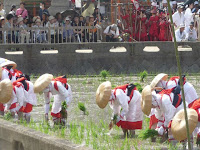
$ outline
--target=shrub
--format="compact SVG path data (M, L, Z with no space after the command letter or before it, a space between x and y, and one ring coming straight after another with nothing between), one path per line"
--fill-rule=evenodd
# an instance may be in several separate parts
M139 73L140 81L140 82L144 82L144 80L148 75L148 73L145 69L144 71Z
M109 74L110 73L106 70L102 70L100 73L100 75L105 81L106 78Z

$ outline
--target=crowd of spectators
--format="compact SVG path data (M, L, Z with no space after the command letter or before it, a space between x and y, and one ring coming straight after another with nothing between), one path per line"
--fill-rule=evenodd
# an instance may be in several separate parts
M71 16L63 17L59 11L55 16L51 16L47 9L45 7L45 3L41 1L40 6L39 15L29 19L29 14L25 7L25 2L20 2L20 8L16 9L15 5L12 6L10 11L7 15L3 7L3 3L0 3L0 28L6 31L0 31L0 40L4 43L44 43L49 42L53 43L72 42L97 42L97 30L101 28L98 24L100 24L101 19L103 19L100 13L100 22L98 16L98 8L95 7L94 14L86 17L80 15L76 15L72 18Z
M116 24L112 24L108 26L102 31L101 23L103 19L103 17L99 12L98 8L95 8L93 15L85 17L79 15L63 17L59 11L55 16L52 16L46 8L44 2L40 2L40 9L37 16L30 18L24 2L20 2L20 8L17 9L13 4L10 11L7 15L4 9L3 3L0 3L0 30L0 39L2 43L45 43L49 42L53 43L72 42L96 42L102 39L102 34L105 35L105 42L134 41L169 41L173 40L172 35L172 30L168 12L167 1L163 0L162 2L152 2L149 13L147 9L140 6L139 9L126 9L124 13L119 14L121 19L117 20ZM175 1L170 1L172 11L176 37L177 41L197 41L200 27L199 19L200 13L199 5L198 1L189 4L185 7L182 3L179 4Z

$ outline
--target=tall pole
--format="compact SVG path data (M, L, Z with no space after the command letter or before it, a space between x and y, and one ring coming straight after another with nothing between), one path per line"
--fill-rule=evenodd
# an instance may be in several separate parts
M184 107L185 119L186 123L187 135L188 145L188 149L191 150L190 137L189 130L188 119L186 107L185 97L184 92L183 85L182 74L179 55L178 48L177 44L174 30L174 26L172 17L172 13L170 3L169 1L171 0L167 0L168 6L168 10L171 22L173 38L174 40L174 44L176 59L177 63L178 71L180 77L180 81L182 96Z

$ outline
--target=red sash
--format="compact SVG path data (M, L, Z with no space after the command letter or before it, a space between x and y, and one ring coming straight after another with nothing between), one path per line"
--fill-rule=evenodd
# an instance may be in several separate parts
M116 90L119 89L123 90L124 94L129 84L124 84L126 85L117 86L119 87L114 88L114 95L116 99ZM133 96L134 90L137 90L136 87L131 91L130 97L129 95L130 99L128 102L128 105L130 103Z
M54 87L58 92L59 90L57 84L56 80L57 81L58 81L64 84L66 89L68 90L67 79L68 78L63 78L63 76L59 76L61 77L58 77L52 80L56 82L54 82Z

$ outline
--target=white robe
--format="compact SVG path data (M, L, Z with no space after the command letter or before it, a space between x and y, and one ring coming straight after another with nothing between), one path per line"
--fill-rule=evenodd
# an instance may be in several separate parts
M56 114L57 113L59 112L61 106L57 105L55 107L55 104L60 103L62 101L67 100L65 101L69 104L72 99L72 93L70 85L68 90L64 87L62 83L58 81L50 81L52 82L48 85L43 92L44 92L45 104L45 113L47 114L49 112L49 108L50 98L51 97L50 94L54 95L54 99L55 103L52 106L52 112ZM57 82L58 92L54 87L54 82Z
M197 41L197 33L195 28L194 27L191 31L190 27L186 27L185 31L186 33L186 39L189 41Z
M179 13L178 11L176 12L172 15L173 21L173 22L176 26L177 29L181 24L185 24L185 20L183 12Z
M180 34L180 29L179 29L175 31L176 40L177 42L186 41L186 34L185 30L181 33Z
M141 107L141 95L138 90L134 90L133 96L129 104L128 103L129 99L130 101L130 97L126 95L127 91L127 88L124 94L124 91L120 89L117 89L116 92L116 97L113 95L114 91L112 91L112 98L115 100L110 101L110 105L113 110L113 117L115 113L116 114L120 116L120 120L125 121L133 122L142 121L143 119L143 113Z
M165 126L163 127L168 127L169 124L171 120L172 120L176 113L182 109L183 109L183 103L176 108L172 105L174 94L172 93L171 92L170 97L168 95L164 94L162 98L160 94L153 94L152 98L156 100L158 105L155 110L155 115L158 120L164 120L163 125ZM171 101L172 98L172 103ZM171 96L171 100L170 98Z
M196 91L193 85L190 83L186 81L186 83L184 85L184 93L187 106L188 105L190 104L197 99L198 99L198 96ZM168 81L167 85L167 89L170 89L176 86L177 86L179 79L175 79L177 80L175 82L174 80Z
M6 102L5 109L5 110L9 110L10 106L15 103L19 104L17 105L18 106L11 111L13 112L18 112L21 107L22 107L25 100L24 92L24 88L21 86L19 87L15 86L14 89L15 87L15 92L13 89L13 94L11 99L7 104Z
M28 103L32 105L37 105L37 98L35 93L34 92L34 86L32 82L28 81L26 81L29 87L29 89L27 92L24 88L24 94L25 98L24 105L25 107L27 102Z
M184 15L185 19L185 27L188 27L192 21L193 22L194 22L194 18L192 17L194 17L192 12L190 8L187 8Z

